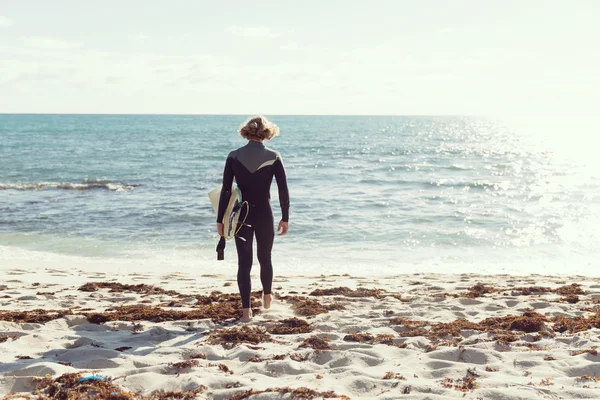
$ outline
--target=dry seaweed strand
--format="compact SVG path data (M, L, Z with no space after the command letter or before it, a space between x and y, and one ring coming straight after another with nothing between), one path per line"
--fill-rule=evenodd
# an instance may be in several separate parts
M330 342L331 340L327 337L312 336L306 339L300 344L299 348L311 348L317 350L331 350Z
M225 400L241 400L248 399L252 396L259 395L265 393L272 393L289 394L291 399L306 399L325 398L323 399L332 398L338 398L344 400L350 400L349 396L339 395L332 391L320 392L305 387L295 388L291 388L269 388L265 390L260 390L252 389L240 392Z
M85 292L95 292L101 289L110 289L109 292L132 292L144 295L160 295L185 296L180 293L175 291L163 289L159 287L143 284L137 284L133 285L129 284L123 284L116 282L89 282L79 287L78 290Z
M209 341L213 344L220 344L224 346L229 345L238 345L243 343L247 343L255 345L264 342L271 342L273 341L266 331L257 327L252 327L244 326L240 328L220 329L211 332L209 336Z
M307 297L301 296L281 296L280 299L288 302L292 304L292 309L298 314L305 317L328 313L328 308L316 300Z
M286 319L280 321L279 325L266 329L270 334L287 335L293 334L297 334L310 333L315 329L306 321L295 317Z
M101 380L92 380L79 383L83 375L79 373L72 373L70 374L65 374L55 379L49 376L37 380L35 389L32 394L36 400L64 399L87 399L91 398L99 400L127 400L131 399L144 400L166 400L170 399L191 400L195 399L198 395L207 389L204 385L195 389L184 392L166 392L158 391L154 392L149 396L143 396L139 394L124 391L122 388L113 384L111 379Z

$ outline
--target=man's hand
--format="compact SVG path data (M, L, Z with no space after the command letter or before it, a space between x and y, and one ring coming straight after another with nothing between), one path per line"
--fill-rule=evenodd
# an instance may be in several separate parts
M289 227L289 223L284 221L280 221L278 227L278 236L282 236L286 234L287 234Z
M217 223L217 227L218 235L222 237L224 234L224 224L222 223Z

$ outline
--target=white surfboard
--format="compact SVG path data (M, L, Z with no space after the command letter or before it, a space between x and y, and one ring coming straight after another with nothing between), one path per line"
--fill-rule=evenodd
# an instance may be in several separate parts
M237 186L233 185L232 192L223 218L224 230L224 236L226 240L231 240L235 235L240 212L240 207L242 200L241 192ZM218 213L219 201L222 188L222 184L217 187L208 194L212 205L216 216Z

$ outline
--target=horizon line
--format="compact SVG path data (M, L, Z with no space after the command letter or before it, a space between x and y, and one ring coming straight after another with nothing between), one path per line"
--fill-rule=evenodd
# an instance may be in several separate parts
M78 113L52 112L48 113L44 112L0 112L0 115L54 115L109 116L255 116L259 115L278 116L320 116L335 117L339 116L350 117L354 116L361 117L481 117L486 115L468 114L272 114L268 113L258 114L248 113L250 114L234 113L229 114L225 113L209 113L205 114L199 113L198 114L192 113Z

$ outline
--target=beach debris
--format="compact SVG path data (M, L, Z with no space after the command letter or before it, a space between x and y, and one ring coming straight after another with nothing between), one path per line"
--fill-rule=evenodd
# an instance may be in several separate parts
M389 371L381 378L384 380L389 380L393 379L400 380L406 380L406 379L403 375Z
M21 311L0 311L0 320L21 323L45 323L68 315L72 315L72 310L56 310L34 309L35 310Z
M82 378L77 381L77 384L80 384L84 382L94 381L98 380L103 381L106 379L102 376L98 375L90 375L92 376L87 376Z
M202 385L194 389L182 392L172 392L156 391L148 396L143 396L137 393L127 392L114 384L112 379L99 376L82 377L81 373L67 373L55 379L49 375L43 378L34 378L36 382L36 386L32 393L36 400L65 399L123 400L168 400L172 399L187 400L195 400L199 394L205 391L207 387Z
M499 290L487 285L481 283L477 283L477 284L470 288L469 288L467 293L463 294L463 297L472 298L477 298L489 293L493 293L499 291Z
M577 377L576 380L579 381L587 381L600 382L600 377L593 376L589 375L582 375L584 376Z
M343 340L345 341L349 341L363 343L373 343L374 339L375 338L371 335L367 333L361 333L357 332L355 333L351 333L344 336Z
M471 391L479 387L476 381L476 377L471 375L467 371L467 374L464 378L454 379L447 377L441 383L444 388L453 389L458 391L465 392Z
M200 365L199 361L195 359L189 359L191 360L187 360L179 362L173 363L169 363L168 365L174 369L178 375L183 371L188 370L194 367L196 367Z
M546 331L546 323L552 320L534 311L525 311L522 315L518 316L511 315L500 317L493 317L487 318L477 323L469 321L463 318L447 323L430 323L422 321L416 321L406 320L400 317L395 317L390 319L390 323L394 325L401 325L409 329L399 332L400 336L404 337L423 336L430 339L441 339L451 337L461 337L461 331L466 330L483 331L495 334L494 339L501 343L510 343L519 339L512 331L524 332L525 333L539 332L544 335Z
M395 336L391 334L379 334L375 336L368 333L354 332L355 333L350 333L344 336L343 340L346 341L362 343L373 344L382 344L402 348L406 347L406 344L402 343L397 344L394 342Z
M336 287L338 288L320 289L316 289L308 295L313 296L336 296L359 297L372 297L378 299L384 297L385 290L379 289L372 289L360 288L353 290L347 287Z
M574 294L569 294L564 297L562 297L558 300L561 302L566 302L571 304L575 304L579 302L580 301L579 296L578 296Z
M93 323L100 324L110 321L143 321L158 322L184 320L193 320L210 319L216 323L222 322L226 320L237 319L241 318L241 309L237 303L230 302L223 304L212 304L197 306L190 310L174 310L143 304L120 306L114 307L113 310L100 313L91 313L85 314L89 322ZM260 309L253 309L253 313L260 314Z
M344 305L338 302L333 302L335 303L330 303L332 304L325 305L325 308L329 311L344 310L348 309Z
M579 350L571 352L571 356L575 356L588 353L589 354L595 356L599 355L598 354L598 351L595 349L586 349L582 350Z
M117 292L132 292L144 295L160 295L183 296L183 295L175 291L169 290L165 290L159 287L143 284L124 284L116 282L89 282L78 288L79 291L88 292L94 292L100 289L111 289L108 291L112 293Z
M243 326L229 329L218 329L210 333L209 340L212 344L220 344L224 346L229 345L233 345L235 346L244 343L249 343L255 345L264 342L269 342L273 341L272 339L266 331L260 328L256 327Z
M299 346L301 348L311 348L315 350L330 350L332 349L330 345L331 340L327 337L312 336L304 340Z
M255 396L266 393L278 393L282 395L289 395L291 399L313 399L320 398L324 399L333 398L338 398L344 400L350 400L350 397L343 395L339 395L332 391L323 392L319 392L315 390L304 387L296 388L270 388L263 390L252 389L237 393L233 396L226 399L227 400L241 400L248 399L252 396Z
M316 300L301 296L281 296L280 299L288 302L292 304L292 309L298 314L305 317L319 315L319 314L328 313L329 310L322 304Z
M305 353L304 355L299 353L294 353L290 355L290 359L294 360L292 361L302 362L306 361L310 356L311 353Z
M312 332L314 328L306 321L295 317L286 319L280 321L279 325L266 329L271 334L286 335L308 333Z
M220 363L219 365L218 363L218 368L223 372L230 374L234 374L234 371L230 370L230 368L226 365L222 363Z

